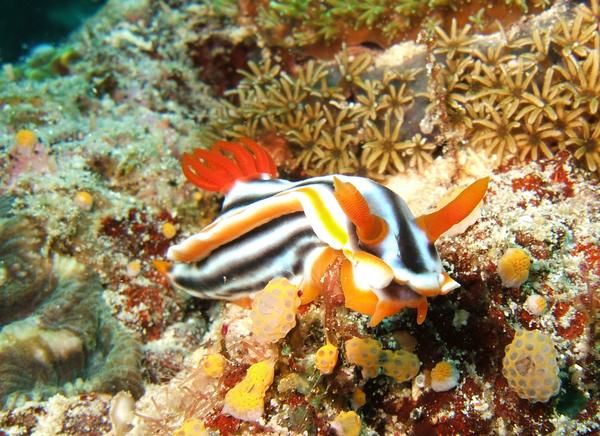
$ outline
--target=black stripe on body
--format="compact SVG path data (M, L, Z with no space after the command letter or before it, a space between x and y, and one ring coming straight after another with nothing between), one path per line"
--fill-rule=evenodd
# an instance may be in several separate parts
M290 187L290 183L284 180L276 179L271 179L261 180L259 179L245 182L241 193L237 195L233 199L226 196L221 213L225 213L232 210L249 205L257 201L270 197L275 194L283 191Z
M324 185L328 187L333 191L333 185L332 176L325 176L327 177L312 178L290 184L286 181L277 179L265 180L257 180L249 181L244 188L245 193L230 201L226 201L221 211L221 215L239 208L244 207L256 202L280 193L286 192L294 189L300 187L320 185Z
M271 279L282 277L289 279L300 276L304 273L304 262L308 254L316 248L324 246L322 242L315 238L305 238L295 241L293 258L296 260L291 264L281 264L281 268L276 271L271 271L267 274L263 274L259 276L252 276L252 280L241 280L239 273L236 272L236 276L231 282L231 286L224 286L219 292L219 297L225 299L236 299L245 294L263 289Z
M396 223L399 232L395 235L397 240L400 266L408 269L417 274L427 272L427 264L421 249L411 226L410 218L404 212L402 200L399 196L389 189L381 185L382 201L385 201L388 206L392 208L393 215L396 219ZM384 255L381 248L373 248L365 246L361 243L361 248L370 253L383 259ZM427 255L431 256L429 246Z
M397 237L401 260L404 265L413 272L418 274L427 272L426 263L417 241L415 235L405 214L399 213L397 215L398 219L397 223L399 228L399 233ZM395 209L400 210L401 206L397 203L399 197L390 191L387 198L393 203Z
M302 264L308 252L318 246L323 246L322 242L317 238L303 212L298 212L274 219L230 242L214 250L209 257L193 264L177 264L173 272L173 281L178 286L204 295L208 298L240 298L239 294L260 290L268 281L277 276L289 277L302 273Z
M370 201L381 201L392 210L390 212L395 222L389 224L397 229L397 252L399 257L396 261L401 268L405 268L416 274L427 273L429 264L437 257L437 252L434 246L430 244L426 247L416 238L414 226L412 224L412 215L406 213L406 206L398 195L388 188L378 183L371 181L378 189L371 192L372 196L377 191L376 197L371 197ZM299 181L292 184L282 183L280 193L306 186L326 186L329 190L334 191L333 176L322 176ZM360 244L360 248L381 258L391 253L384 253L382 248L373 248ZM276 180L258 180L250 183L256 184L256 192L261 190L260 185L276 182ZM274 193L270 192L254 196L256 200L269 197ZM234 207L240 207L247 204L236 203ZM350 235L356 235L352 225ZM228 210L234 209L231 204Z
M397 211L399 233L397 237L398 243L398 248L400 251L400 259L405 266L416 274L420 274L428 272L426 259L424 259L423 255L429 255L429 251L425 253L419 248L419 244L406 214L400 212L402 208L400 197L391 191L386 189L387 193L388 199Z
M422 297L414 291L407 285L402 285L392 282L389 286L379 292L381 292L388 299L400 301L404 301L409 300L413 301Z

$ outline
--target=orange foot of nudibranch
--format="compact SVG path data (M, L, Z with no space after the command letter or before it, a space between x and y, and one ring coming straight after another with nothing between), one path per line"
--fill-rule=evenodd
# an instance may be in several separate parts
M358 288L355 283L352 265L349 261L345 260L342 264L340 277L345 300L345 307L367 315L371 315L371 320L369 324L372 327L377 325L385 318L395 314L405 308L413 308L417 309L417 323L422 324L426 317L428 306L427 299L417 294L408 288L393 283L389 286L391 287L396 299L380 299L374 292Z

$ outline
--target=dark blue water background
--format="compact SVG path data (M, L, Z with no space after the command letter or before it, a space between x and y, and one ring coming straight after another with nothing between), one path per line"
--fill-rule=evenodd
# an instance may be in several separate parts
M71 32L79 27L87 18L94 14L107 0L0 0L0 63L15 62L28 53L38 45L43 44L57 44L64 40Z

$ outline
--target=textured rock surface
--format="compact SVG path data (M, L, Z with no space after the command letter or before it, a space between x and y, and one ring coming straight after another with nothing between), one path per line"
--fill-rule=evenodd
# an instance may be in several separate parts
M128 390L139 397L143 390L140 367L141 357L140 344L113 318L101 297L102 287L95 273L88 271L85 266L72 259L55 255L51 260L40 253L44 239L34 220L13 214L7 205L0 220L0 265L5 268L7 277L0 289L3 297L0 302L3 315L0 333L0 399L3 405L14 405L28 398L45 399L57 393L75 394L85 392L101 392L116 393L121 390ZM2 198L4 205L11 199Z

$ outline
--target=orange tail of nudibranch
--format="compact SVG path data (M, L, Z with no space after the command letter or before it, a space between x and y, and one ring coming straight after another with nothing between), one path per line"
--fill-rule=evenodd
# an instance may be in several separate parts
M196 149L191 153L184 153L181 162L183 172L187 179L201 189L225 194L237 180L250 180L266 174L276 178L277 170L272 158L262 146L248 138L240 138L240 143L220 141L213 144L210 150Z
M416 220L417 225L423 229L431 243L435 242L441 234L445 232L451 227L466 218L471 212L483 199L485 195L489 181L489 176L476 181L463 190L457 197L444 207L432 213L420 216Z
M378 243L387 235L387 225L384 220L380 217L371 213L369 206L366 200L360 193L355 186L348 182L343 182L334 176L334 195L344 212L357 229L357 235L362 242L369 245Z

